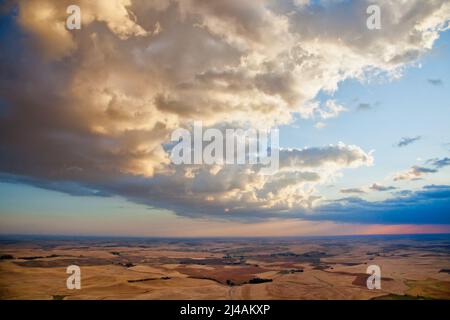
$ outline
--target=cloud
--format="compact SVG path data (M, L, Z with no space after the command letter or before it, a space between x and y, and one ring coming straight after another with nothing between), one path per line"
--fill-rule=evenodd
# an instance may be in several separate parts
M450 158L446 157L444 158L440 159L436 159L438 158L428 160L427 163L428 163L434 166L438 169L445 168L443 167L450 166Z
M327 100L323 106L321 107L315 107L320 118L325 119L333 118L337 117L340 113L347 111L348 110L334 100Z
M291 123L294 117L329 119L340 115L346 109L334 100L319 103L317 97L321 91L331 95L345 79L371 80L381 74L391 78L399 77L403 70L429 51L447 25L450 5L446 0L397 2L391 1L382 3L384 32L371 32L365 28L365 11L370 1L327 1L315 6L303 1L291 2L221 0L145 1L137 0L79 1L82 12L82 29L72 33L65 29L66 9L72 1L17 1L18 10L0 35L0 83L2 102L0 121L0 171L26 183L74 194L118 195L137 203L164 208L189 216L213 215L228 218L278 215L290 210L311 208L323 199L316 189L318 185L337 178L344 169L372 165L373 154L352 144L285 150L280 153L282 172L272 177L260 177L255 167L172 166L165 148L174 129L189 126L195 120L202 120L206 126L267 128Z
M358 188L350 188L346 189L341 189L340 192L346 194L363 194L367 193L363 190Z
M405 172L399 173L394 176L394 181L405 180L415 180L419 179L424 175L431 173L436 173L438 170L430 168L422 167L418 166L414 166Z
M283 169L284 167L295 168L313 168L326 166L326 167L335 169L336 168L351 167L355 168L364 165L368 166L372 165L374 160L371 152L367 153L359 147L354 145L347 145L341 142L336 145L331 145L320 148L319 147L298 149L285 149L280 151L280 168Z
M78 45L71 33L65 26L65 20L67 16L66 11L60 8L66 8L71 4L70 1L56 1L46 0L34 1L18 0L20 13L18 21L23 29L33 34L40 39L38 46L49 58L59 58L69 55L76 49ZM146 36L152 33L145 30L133 20L134 16L129 13L128 9L131 5L131 0L98 0L94 2L86 0L81 0L77 3L82 9L82 23L83 27L87 27L91 24L96 21L105 23L109 30L123 40L133 36Z
M396 144L398 148L399 147L404 147L409 145L420 140L421 138L421 136L417 136L415 137L402 137L400 141Z
M377 191L389 191L397 189L395 188L397 187L390 186L386 186L380 185L376 183L375 183L370 186L371 191L372 190Z
M397 173L394 177L394 181L405 180L418 180L424 175L437 172L441 169L445 167L450 165L450 158L446 158L438 159L440 158L429 159L426 163L435 167L431 168L416 166L411 167L408 171L404 172Z
M368 103L360 103L357 108L358 111L367 111L372 109L372 106Z
M371 202L356 198L349 198L338 200L323 207L313 214L306 215L308 219L314 221L325 220L345 223L392 224L400 223L409 224L450 224L450 196L450 186L446 185L429 185L418 191L408 191L407 195L376 202Z
M441 86L443 85L443 81L440 79L429 79L426 81L432 85L437 86Z
M358 147L341 143L320 148L313 148L280 150L280 171L271 177L258 174L259 168L255 165L169 165L167 169L170 174L164 172L155 174L152 178L116 173L107 179L102 178L103 172L71 170L61 170L57 173L50 168L48 173L40 168L34 173L40 175L39 179L29 179L25 176L14 175L8 180L31 184L40 187L45 187L54 190L70 181L77 180L76 186L84 186L84 193L96 193L119 195L131 201L149 206L169 209L180 215L195 217L200 216L214 216L229 219L247 219L258 218L258 211L263 211L265 216L277 215L277 212L300 208L311 208L321 197L316 194L316 187L336 178L343 169L373 165L373 156Z
M326 123L320 121L318 122L313 126L318 129L322 129L326 127Z
M75 182L71 181L49 181L27 177L22 177L14 175L8 174L4 174L0 173L0 181L7 183L20 183L32 185L35 187L44 189L57 191L65 193L74 196L84 197L85 196L106 197L110 197L113 195L101 190L97 190Z

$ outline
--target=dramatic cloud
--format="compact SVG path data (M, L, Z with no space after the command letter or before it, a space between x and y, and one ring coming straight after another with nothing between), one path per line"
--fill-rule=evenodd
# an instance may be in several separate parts
M151 178L121 174L116 174L105 179L99 179L92 171L89 176L79 169L62 170L57 177L49 174L38 179L31 179L23 176L11 175L0 177L4 180L20 182L77 195L120 195L132 201L147 205L168 208L181 215L194 216L212 215L227 218L251 218L257 211L266 210L265 215L271 215L276 212L299 208L311 208L320 198L315 192L315 186L331 181L342 169L372 165L373 157L355 146L340 145L317 148L280 150L280 171L271 177L258 174L258 166L245 165L180 165L169 165L166 172L156 174ZM68 183L69 177L73 178L73 174L77 175L77 183ZM251 214L246 217L245 213Z
M378 191L388 191L395 190L396 188L392 186L385 186L374 183L370 187L371 190Z
M193 120L202 120L207 126L268 128L292 122L294 115L322 121L337 116L346 109L333 99L320 104L317 97L320 92L333 93L345 79L365 80L382 75L393 78L401 76L403 70L431 49L440 32L448 27L450 4L447 0L395 2L387 1L380 4L383 15L383 29L374 33L366 28L366 8L372 1L286 1L196 0L165 1L123 0L77 1L82 11L82 30L67 31L65 27L66 9L74 1L64 0L17 0L17 11L7 33L1 33L0 49L0 170L8 179L75 194L108 196L119 195L138 203L165 208L190 216L213 215L224 217L266 216L280 215L295 208L310 209L322 200L316 186L339 177L343 169L370 166L373 162L372 154L350 143L304 149L282 150L280 162L282 170L271 178L258 175L257 168L249 166L172 166L166 147L173 129L180 127L189 128Z
M409 145L415 142L416 142L421 139L421 136L416 136L416 137L409 138L411 137L405 137L401 138L401 140L396 144L398 148L399 147L404 147Z

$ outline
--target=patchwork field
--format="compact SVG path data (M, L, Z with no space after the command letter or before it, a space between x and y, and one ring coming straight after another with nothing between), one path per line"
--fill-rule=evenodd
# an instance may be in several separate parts
M122 239L88 238L13 237L5 237L0 240L0 299L7 299L450 299L450 236L390 236L272 239ZM81 270L81 289L67 290L66 281L69 276L65 269L70 265L78 265ZM381 269L381 289L369 290L366 284L368 276L366 270L369 265L378 265Z

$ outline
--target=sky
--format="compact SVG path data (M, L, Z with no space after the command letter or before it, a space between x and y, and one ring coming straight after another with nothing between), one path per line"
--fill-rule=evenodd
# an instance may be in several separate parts
M309 0L257 1L246 3L235 0L207 2L198 0L162 1L119 0L79 1L6 1L0 9L0 234L43 234L190 237L336 235L357 234L450 233L450 30L450 3L444 0L400 2ZM193 121L201 121L210 128L280 129L280 172L270 176L260 175L254 165L174 165L170 160L170 134L178 128L190 129ZM68 30L65 26L67 5L75 3L81 7L81 30ZM381 30L368 30L366 6L377 2L381 10Z

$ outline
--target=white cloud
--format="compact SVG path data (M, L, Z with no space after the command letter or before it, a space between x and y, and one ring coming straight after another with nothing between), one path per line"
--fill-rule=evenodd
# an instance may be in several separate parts
M412 166L408 171L402 172L395 174L394 179L394 181L405 180L415 180L419 179L424 175L437 172L437 170L435 169L423 167L416 166Z

